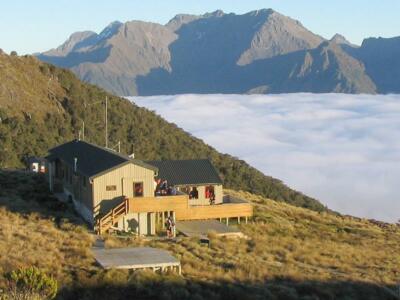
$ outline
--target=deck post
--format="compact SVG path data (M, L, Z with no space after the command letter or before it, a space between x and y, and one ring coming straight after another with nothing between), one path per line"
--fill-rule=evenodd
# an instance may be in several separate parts
M162 212L162 228L165 229L165 212Z
M126 217L125 214L122 218L122 228L124 232L127 232L128 230L127 226L126 222L127 224L126 219Z
M246 215L245 220L246 225L248 222L248 217Z
M174 224L175 224L172 229L173 229L173 237L176 237L176 224L175 211L172 211L172 219Z
M151 214L150 212L150 224L151 222L150 227L151 231L150 233L151 235L155 235L156 233L156 223L155 219L156 217L156 213L152 212Z
M140 213L138 213L138 228L137 226L138 236L142 235L141 234L141 230L140 221L141 217L140 219Z
M240 215L238 218L238 224L240 224L241 220L240 219Z
M229 218L227 216L226 221L226 226L229 226Z
M100 218L98 221L98 232L100 236L102 233L102 222Z

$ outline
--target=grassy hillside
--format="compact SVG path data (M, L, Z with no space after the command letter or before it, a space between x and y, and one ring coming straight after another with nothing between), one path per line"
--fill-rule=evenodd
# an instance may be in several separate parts
M5 273L18 267L35 265L57 279L59 287L58 299L157 299L308 299L396 299L395 291L400 269L400 228L394 225L375 225L366 220L336 216L325 212L319 213L270 200L244 192L230 191L235 195L247 198L255 204L255 218L248 224L239 225L248 238L242 240L219 238L210 233L211 243L210 248L200 245L196 239L182 238L176 242L166 241L149 241L138 239L121 240L115 237L106 237L106 247L115 247L139 244L167 249L182 262L183 278L172 274L165 276L144 272L133 273L121 270L102 270L94 262L90 247L94 239L87 231L70 208L59 205L46 190L46 186L41 177L23 173L2 171L0 175L0 283L0 290L6 291Z
M149 160L160 159L210 158L218 169L226 187L238 190L244 190L271 198L320 211L327 209L317 201L289 188L280 181L269 176L266 176L245 162L226 154L219 154L216 150L150 111L133 105L127 100L112 95L99 88L79 81L71 72L43 63L32 57L19 57L0 54L0 168L13 168L23 166L23 158L34 154L43 156L49 148L77 137L84 119L86 140L104 146L104 107L101 102L108 96L109 100L109 144L114 145L121 140L123 153L135 153L136 158Z

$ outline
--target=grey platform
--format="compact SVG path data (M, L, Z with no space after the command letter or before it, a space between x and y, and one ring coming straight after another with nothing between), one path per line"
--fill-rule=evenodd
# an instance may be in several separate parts
M232 226L228 226L222 223L215 220L194 220L190 221L178 221L176 224L176 229L186 236L191 237L206 237L209 232L214 232L218 236L227 236L244 237L243 233L238 229Z
M169 271L167 270L175 271L180 274L181 272L181 265L179 260L174 257L167 251L149 247L139 247L135 248L121 248L111 249L93 248L93 252L96 260L103 268L108 269L112 268L121 269L150 269L154 271Z

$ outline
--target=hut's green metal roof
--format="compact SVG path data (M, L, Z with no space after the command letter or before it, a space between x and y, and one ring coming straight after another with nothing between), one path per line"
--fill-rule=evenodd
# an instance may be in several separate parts
M222 184L222 181L219 176L216 170L212 164L208 159L196 159L192 160L172 160L150 161L146 161L146 163L158 168L158 178L167 180L168 184L175 185L190 185L217 184Z
M73 167L75 163L75 157L77 160L77 172L78 172L89 177L95 177L113 169L128 163L132 163L148 169L150 169L156 172L157 168L152 165L147 164L142 161L123 155L112 150L89 143L85 141L74 140L58 146L49 150L48 160L60 159Z

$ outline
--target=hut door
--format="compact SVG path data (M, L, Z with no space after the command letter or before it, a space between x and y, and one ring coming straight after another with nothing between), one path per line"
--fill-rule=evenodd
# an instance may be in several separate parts
M131 178L123 178L123 181L122 188L123 186L122 195L127 197L129 198L132 198L133 196L133 190L132 185L133 187L133 179Z

